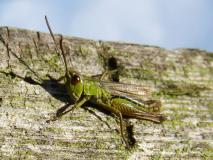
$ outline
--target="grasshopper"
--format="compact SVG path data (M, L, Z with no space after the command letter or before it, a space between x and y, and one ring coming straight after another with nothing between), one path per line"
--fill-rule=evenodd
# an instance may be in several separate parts
M64 37L60 36L59 49L48 21L47 17L45 15L45 19L48 29L55 44L56 49L60 54L63 58L64 63L65 67L65 75L59 79L63 79L69 96L74 102L74 106L70 109L66 110L59 114L56 114L56 118L60 117L68 112L72 112L80 107L89 101L98 106L102 108L111 112L119 118L121 136L123 141L128 145L128 144L124 136L124 130L123 117L127 117L151 121L157 123L163 122L166 118L164 115L159 113L160 107L161 106L160 101L152 100L145 101L140 98L137 93L145 88L141 87L143 86L112 82L102 81L103 80L98 81L88 77L83 76L72 68L68 69L67 62L65 54L63 47L63 38Z

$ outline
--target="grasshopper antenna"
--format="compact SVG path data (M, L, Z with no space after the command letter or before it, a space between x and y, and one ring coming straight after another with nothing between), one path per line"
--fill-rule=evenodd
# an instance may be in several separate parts
M61 36L60 41L60 47L62 55L64 60L66 72L67 75L68 71L67 63L64 51L63 46L63 37L61 34L60 38Z
M68 70L67 63L64 51L63 46L63 37L61 34L60 39L60 48L61 52L60 53L62 54L65 66L66 72L66 74L68 74ZM59 52L59 49L58 49L56 41L53 33L47 18L47 16L45 16L45 19L48 29L53 40L56 48L56 51Z
M54 42L57 52L59 52L59 49L58 49L56 41L51 28L46 15L45 14L45 18L46 24L47 26L51 36Z

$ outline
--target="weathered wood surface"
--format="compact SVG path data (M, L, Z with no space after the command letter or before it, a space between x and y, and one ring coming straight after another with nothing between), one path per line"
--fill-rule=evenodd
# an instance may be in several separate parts
M7 159L125 159L213 159L213 54L201 50L189 49L166 50L158 47L125 43L109 42L100 42L71 37L64 37L64 43L67 53L67 57L74 68L82 74L90 76L100 74L107 70L114 68L118 68L119 77L115 77L121 82L139 84L148 87L152 92L152 98L160 99L162 103L162 111L169 119L160 125L138 120L129 120L129 123L133 124L133 138L137 141L132 150L126 150L121 141L118 124L114 117L102 111L97 110L94 106L88 107L88 105L75 111L72 115L66 115L59 120L54 122L49 123L45 122L52 117L59 108L66 104L69 100L63 86L57 84L46 76L48 74L56 78L64 74L64 66L61 60L54 50L53 42L49 34L13 28L1 27L0 34L4 41L9 44L12 52L8 52L7 48L0 41L0 159ZM43 80L41 85L34 83L40 80L33 74L33 70ZM116 66L113 61L118 62Z

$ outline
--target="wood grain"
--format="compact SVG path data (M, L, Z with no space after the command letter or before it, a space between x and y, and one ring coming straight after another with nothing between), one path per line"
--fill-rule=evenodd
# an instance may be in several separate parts
M138 159L209 159L213 158L213 64L213 54L202 50L194 49L185 49L167 50L159 47L127 43L96 41L73 37L64 36L64 46L66 50L66 55L70 65L83 75L93 76L101 74L105 71L115 68L119 71L116 74L116 79L123 83L129 83L142 85L149 89L151 93L151 97L144 97L144 99L157 99L162 101L162 111L169 119L162 124L154 124L150 122L131 119L127 123L133 125L131 137L137 141L132 149L127 150L121 140L119 132L119 126L115 118L110 114L98 109L98 107L89 104L77 110L71 115L66 115L59 120L49 123L45 122L55 114L58 109L66 104L70 101L64 88L62 83L57 83L49 79L47 73L56 79L64 74L64 65L59 55L55 52L53 42L49 34L21 29L4 27L0 27L0 34L3 41L8 44L8 48L0 41L0 48L0 155L1 159L129 159L133 160Z

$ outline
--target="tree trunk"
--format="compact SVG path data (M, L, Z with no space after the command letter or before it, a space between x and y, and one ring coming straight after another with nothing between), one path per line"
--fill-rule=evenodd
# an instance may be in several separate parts
M67 114L56 121L47 123L55 114L58 109L62 107L70 101L62 82L58 83L46 75L56 78L63 76L65 70L63 61L56 51L52 38L49 34L13 28L1 27L0 32L1 39L0 46L0 141L0 159L116 159L202 159L213 159L213 59L213 54L197 49L184 49L168 50L153 46L126 43L95 41L72 37L63 37L63 43L66 54L68 65L83 75L92 76L100 75L107 71L117 69L108 77L112 80L124 83L139 84L149 90L150 94L143 97L143 99L159 99L162 104L162 113L167 116L167 120L161 124L156 124L147 121L132 119L126 120L125 135L133 147L127 149L122 142L118 122L114 116L94 105L88 104L76 110L72 114ZM57 42L60 36L56 36Z

